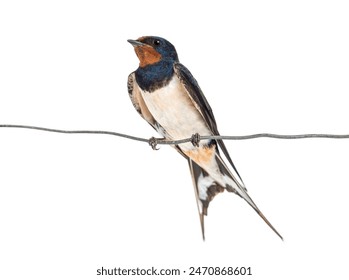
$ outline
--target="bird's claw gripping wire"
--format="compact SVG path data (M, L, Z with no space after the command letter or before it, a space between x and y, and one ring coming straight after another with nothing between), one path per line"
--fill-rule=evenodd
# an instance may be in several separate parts
M190 140L193 146L195 147L199 147L199 143L201 139L199 134L197 133L196 133L192 135L191 140Z
M159 148L157 148L158 142L158 138L152 137L148 140L148 143L151 147L153 150L159 150Z

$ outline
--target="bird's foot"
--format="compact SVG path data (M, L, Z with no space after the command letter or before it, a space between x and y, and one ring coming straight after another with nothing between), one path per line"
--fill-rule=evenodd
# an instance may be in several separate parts
M193 134L191 138L191 142L194 147L199 147L199 143L201 139L200 140L200 135L198 133L194 133L196 134Z
M158 138L152 137L148 140L148 143L151 147L153 150L159 150L159 148L157 148L158 142Z

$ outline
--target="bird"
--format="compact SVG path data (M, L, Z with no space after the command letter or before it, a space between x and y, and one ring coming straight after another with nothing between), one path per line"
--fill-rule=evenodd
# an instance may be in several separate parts
M155 36L143 36L135 40L131 39L126 40L132 45L139 60L139 67L128 76L127 84L129 96L134 107L141 117L146 121L166 140L176 140L189 138L193 135L203 135L207 136L220 135L213 112L198 83L191 73L179 60L177 52L173 44L161 37ZM271 229L283 240L283 238L262 213L249 195L245 186L233 162L223 141L208 139L192 143L188 142L171 146L188 161L193 183L200 221L202 237L205 241L204 215L206 217L209 205L216 195L225 191L233 193L245 200L258 214ZM224 161L220 151L222 151L228 163Z

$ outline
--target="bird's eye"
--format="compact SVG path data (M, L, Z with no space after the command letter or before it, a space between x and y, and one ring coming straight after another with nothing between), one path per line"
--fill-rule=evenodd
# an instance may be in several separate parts
M158 45L156 46L160 45L160 40L156 39L155 41L154 39L154 45Z

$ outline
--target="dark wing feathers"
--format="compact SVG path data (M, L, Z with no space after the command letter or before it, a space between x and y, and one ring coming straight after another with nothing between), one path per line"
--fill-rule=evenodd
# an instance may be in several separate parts
M179 63L174 63L174 70L176 74L183 84L190 96L194 104L201 114L205 120L208 126L214 135L220 135L218 131L215 119L211 108L203 93L194 77L187 68L183 65ZM235 166L228 152L223 140L216 140L223 152L225 156L239 177L242 182L242 179Z
M165 131L160 125L154 118L150 111L148 109L141 94L139 87L135 84L135 71L128 76L128 82L127 84L128 88L128 92L133 105L142 118L146 120L155 130L159 132L159 130Z

